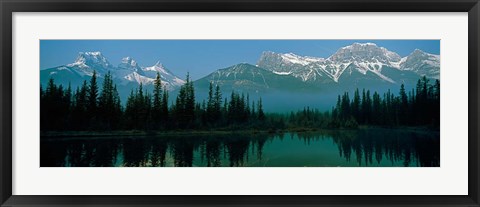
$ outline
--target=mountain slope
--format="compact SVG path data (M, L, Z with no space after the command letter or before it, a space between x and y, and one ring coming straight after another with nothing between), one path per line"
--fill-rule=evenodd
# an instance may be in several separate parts
M440 56L427 53L417 49L401 61L400 68L403 70L412 71L422 76L426 76L431 78L438 79L440 78Z
M393 68L402 71L410 71L419 76L425 75L430 78L439 79L440 63L440 59L438 55L429 54L419 50L416 50L409 55L403 58L395 52L390 51L384 47L380 47L373 43L356 43L341 48L335 53L326 59L315 57L304 57L290 53L284 54L269 52L263 52L256 65L278 74L292 76L298 78L304 82L323 82L328 79L344 84L340 80L344 82L350 79L342 78L347 68L350 73L354 70L366 76L375 75L366 79L377 80L384 82L385 81L394 84L403 83L395 79L397 77L389 77L383 70L387 68L391 69ZM408 72L402 72L410 77L412 74Z
M102 79L107 72L110 72L116 84L120 86L137 86L140 84L148 85L152 84L158 72L161 76L162 83L168 90L173 90L184 84L184 81L165 68L160 62L150 67L141 67L135 60L130 57L122 58L121 63L116 67L111 64L100 52L80 52L74 63L47 69L40 71L41 83L43 84L47 82L50 78L54 78L56 82L65 85L69 83L73 86L77 86L84 80L89 80L93 74L94 69L96 71L100 80Z
M224 92L229 92L233 90L242 92L255 93L262 93L280 91L311 91L320 89L321 85L313 86L315 85L306 84L297 78L290 76L280 75L268 70L246 63L242 63L218 70L194 82L195 86L200 90L207 90L211 81L215 85L219 85Z

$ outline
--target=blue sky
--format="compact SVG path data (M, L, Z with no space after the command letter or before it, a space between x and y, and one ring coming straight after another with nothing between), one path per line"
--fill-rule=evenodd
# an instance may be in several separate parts
M193 80L197 79L207 75L217 69L225 68L238 63L248 63L255 64L263 51L270 51L282 53L291 52L303 56L328 57L341 47L349 45L355 42L371 42L395 52L402 56L406 56L415 49L420 49L429 53L440 54L440 40L40 40L40 69L45 69L71 63L75 60L79 52L94 51L99 51L114 65L119 64L122 57L130 56L142 66L150 66L160 61L175 74L183 78L189 71Z

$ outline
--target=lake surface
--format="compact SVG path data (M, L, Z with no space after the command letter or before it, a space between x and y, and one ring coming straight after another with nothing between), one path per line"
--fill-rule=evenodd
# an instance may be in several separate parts
M380 129L361 129L359 130L344 130L300 133L261 134L247 134L237 133L217 135L149 136L117 137L49 138L41 137L41 167L48 167L175 167L338 167L440 167L440 137L439 132L431 131L420 132L416 131Z

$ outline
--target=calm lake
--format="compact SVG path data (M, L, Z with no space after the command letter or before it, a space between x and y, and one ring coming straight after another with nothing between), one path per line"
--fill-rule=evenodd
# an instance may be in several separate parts
M344 130L298 133L290 133L270 134L264 133L254 134L238 133L215 135L144 136L120 137L89 137L41 138L41 167L48 167L142 167L287 167L431 167L440 167L440 133L436 131L423 131L376 129L360 129L358 130Z

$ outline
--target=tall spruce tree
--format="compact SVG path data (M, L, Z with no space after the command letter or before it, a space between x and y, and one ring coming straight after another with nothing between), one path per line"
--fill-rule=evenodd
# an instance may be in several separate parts
M222 102L222 94L220 88L221 87L217 84L215 88L214 101L213 107L214 115L215 120L219 120L221 119L222 109L221 110Z
M263 109L262 99L260 98L258 102L257 110L258 112L257 111L258 115L258 120L263 121L265 120L265 115Z
M163 117L162 110L162 86L161 77L159 72L158 71L156 77L154 81L153 98L152 115L152 119L154 120L156 127L159 127L160 125L162 115Z
M208 123L212 123L216 120L215 113L214 105L213 88L213 82L210 82L209 85L208 97L207 102L206 111L208 119Z
M90 85L89 85L87 98L88 102L87 111L89 118L92 123L89 126L96 127L95 119L97 114L98 91L97 78L97 74L95 70L94 69L93 74L90 80Z

